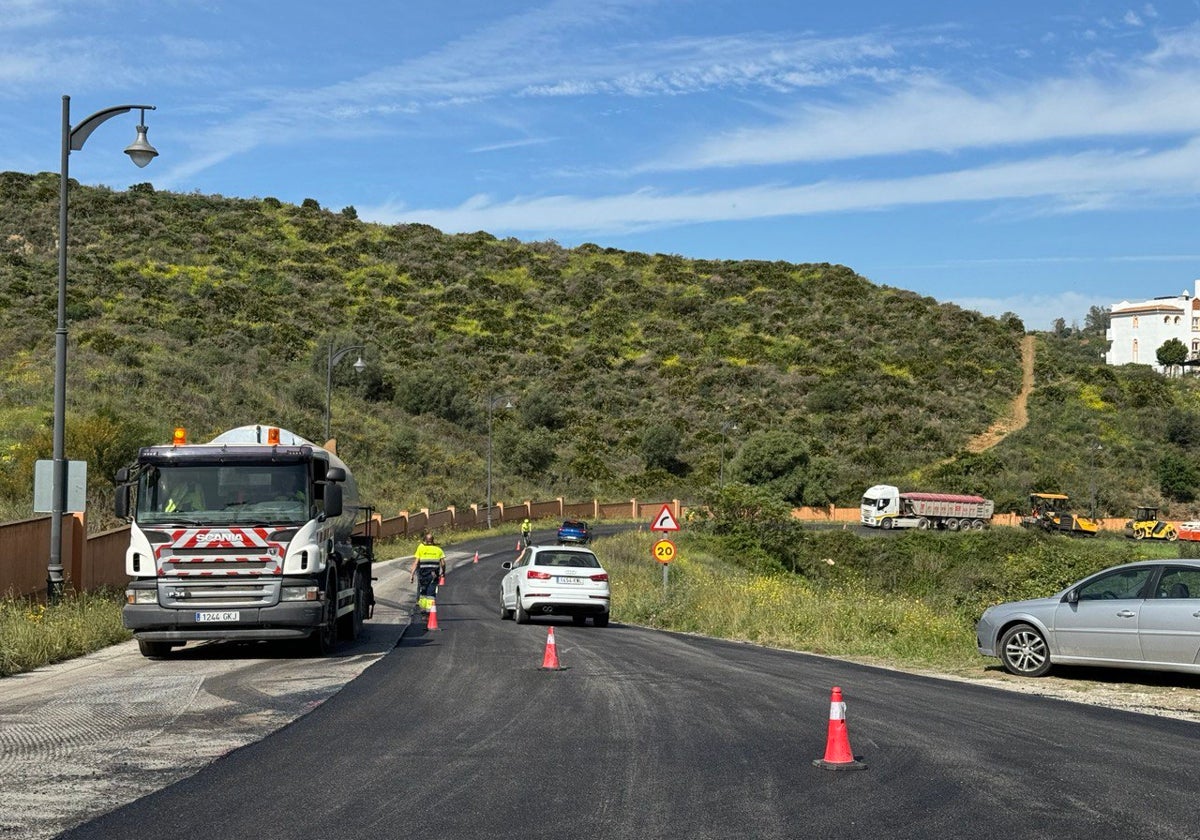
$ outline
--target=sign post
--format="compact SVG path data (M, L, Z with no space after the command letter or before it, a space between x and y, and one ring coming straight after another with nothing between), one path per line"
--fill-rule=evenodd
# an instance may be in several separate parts
M680 527L671 509L670 505L664 504L651 525L651 530L664 532L664 536L656 541L652 547L652 558L662 565L664 597L668 595L669 565L676 557L676 547L674 543L665 537L666 532L679 531Z

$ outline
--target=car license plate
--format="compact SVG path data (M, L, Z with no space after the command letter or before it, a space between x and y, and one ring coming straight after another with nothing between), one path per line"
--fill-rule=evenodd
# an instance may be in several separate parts
M559 576L556 581L561 584L579 584L583 583L583 579L578 577L569 577Z
M195 622L200 623L223 622L236 622L240 620L240 611L204 611L195 613Z

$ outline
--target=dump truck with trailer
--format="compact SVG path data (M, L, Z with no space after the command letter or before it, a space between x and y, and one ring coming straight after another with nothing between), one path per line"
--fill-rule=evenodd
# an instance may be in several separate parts
M908 528L958 530L981 530L989 525L994 514L994 502L979 496L928 492L901 492L897 487L889 485L877 485L868 489L861 500L860 519L863 525L885 529Z
M281 428L253 425L230 430L205 444L188 443L185 430L177 428L173 444L142 447L135 462L117 472L116 515L130 521L130 544L126 553L127 585L123 619L146 657L157 658L192 640L303 640L313 655L327 654L339 638L355 638L373 611L371 507L358 505L357 487L349 469L336 454ZM367 527L359 534L358 516L365 512Z

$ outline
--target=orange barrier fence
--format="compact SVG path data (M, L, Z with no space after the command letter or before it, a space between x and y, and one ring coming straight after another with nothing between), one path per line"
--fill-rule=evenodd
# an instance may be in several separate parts
M86 591L108 586L124 586L128 579L125 570L125 552L129 542L128 525L88 536L84 514L64 515L61 555L66 586L77 591ZM0 525L0 596L42 596L46 594L50 531L50 516L41 517ZM536 520L571 518L591 520L616 519L653 519L665 504L670 505L677 520L681 521L683 506L679 500L668 502L640 502L636 499L615 503L590 502L569 504L560 498L552 501L494 505L491 512L491 523L518 522L527 517ZM469 509L461 511L453 507L434 512L424 509L417 512L402 511L392 518L374 514L371 531L378 538L417 537L426 530L440 531L484 527L488 520L486 506L472 505Z

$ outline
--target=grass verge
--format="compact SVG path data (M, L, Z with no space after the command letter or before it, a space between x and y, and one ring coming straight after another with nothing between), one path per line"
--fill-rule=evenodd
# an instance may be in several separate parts
M131 638L131 633L122 626L121 615L123 591L111 589L87 593L68 593L60 603L48 606L29 599L4 598L0 603L0 678L57 662L71 659Z
M881 593L860 581L816 582L785 572L753 572L706 553L703 542L679 538L680 553L670 567L665 592L661 566L651 560L652 535L631 533L605 540L597 549L612 578L614 619L628 623L855 659L961 671L982 669L983 663L976 650L973 629L975 616L912 596Z

